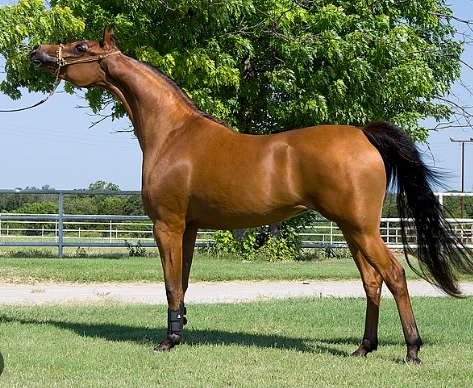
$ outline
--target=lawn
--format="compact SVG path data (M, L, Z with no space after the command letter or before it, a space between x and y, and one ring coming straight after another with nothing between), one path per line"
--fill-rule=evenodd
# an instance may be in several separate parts
M183 343L168 353L154 355L152 349L165 335L165 306L110 304L86 304L29 306L3 306L0 315L1 350L5 359L5 370L0 379L0 386L28 388L47 387L246 387L462 387L473 386L473 342L472 299L456 300L449 298L412 298L418 321L425 344L420 353L424 366L404 364L405 348L394 300L383 300L380 328L380 348L366 358L348 357L361 340L365 302L361 299L311 299L268 300L254 303L188 305L188 320Z
M161 282L163 278L160 260L156 257L94 258L78 258L58 259L36 258L14 258L0 257L0 284L10 283L17 284L59 283L118 283ZM323 260L319 261L284 261L276 262L254 261L244 261L235 258L217 259L208 255L197 253L194 259L191 274L191 281L271 280L339 280L360 279L359 273L353 260L348 258ZM407 274L410 279L418 278L412 271L408 270Z

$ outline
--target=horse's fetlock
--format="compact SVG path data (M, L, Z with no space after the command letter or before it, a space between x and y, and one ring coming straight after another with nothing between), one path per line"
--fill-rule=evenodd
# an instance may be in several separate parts
M357 350L351 355L356 356L365 356L369 353L373 351L377 350L378 344L378 343L377 339L373 339L371 340L364 338L361 344Z

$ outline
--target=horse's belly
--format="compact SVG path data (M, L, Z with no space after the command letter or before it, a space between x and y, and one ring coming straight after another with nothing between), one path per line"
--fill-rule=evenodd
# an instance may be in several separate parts
M189 211L189 221L199 228L212 229L237 229L255 227L274 223L289 218L306 210L307 206L295 204L280 206L261 202L257 204L253 203L248 203L243 200L238 203L226 202L214 202L196 203L190 206Z

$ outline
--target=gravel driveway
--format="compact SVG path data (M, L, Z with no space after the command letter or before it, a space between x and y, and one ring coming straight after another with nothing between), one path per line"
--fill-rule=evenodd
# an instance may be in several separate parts
M186 295L186 302L193 303L231 303L247 301L266 300L277 298L304 297L365 297L361 281L348 281L324 282L311 281L309 282L231 282L209 283L191 283ZM0 285L0 305L84 302L114 301L132 303L166 304L166 299L164 285L160 284L108 284L72 285ZM408 285L411 296L440 296L444 295L428 283L423 281L412 281ZM473 295L473 283L462 284L462 289L466 295ZM382 293L386 297L393 297L385 286Z

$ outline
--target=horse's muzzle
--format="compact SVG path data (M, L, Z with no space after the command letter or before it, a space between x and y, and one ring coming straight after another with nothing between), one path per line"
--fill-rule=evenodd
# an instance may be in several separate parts
M45 52L41 50L41 46L35 46L32 50L29 55L29 58L33 64L36 69L37 69L44 66L49 67L55 66L57 61L57 59L56 58L51 56Z

